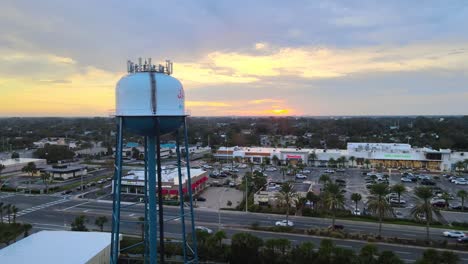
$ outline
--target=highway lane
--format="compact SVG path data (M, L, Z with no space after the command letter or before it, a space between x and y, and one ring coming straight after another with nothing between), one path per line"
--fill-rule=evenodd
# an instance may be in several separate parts
M273 226L274 222L285 218L279 215L240 212L234 211L217 211L209 209L197 208L195 221L201 224L218 223L220 214L222 224L232 226L249 226L253 223L257 222L262 226ZM66 208L67 214L72 214L77 215L84 214L105 215L110 216L112 211L112 202L103 202L89 201L82 199L68 201L60 204L51 206L47 211L60 210ZM414 239L418 238L423 239L425 236L425 227L383 224L382 235L387 236ZM0 200L6 203L14 203L20 210L36 206L64 198L41 195L30 196L22 195L15 195ZM359 233L371 233L376 234L378 231L378 223L363 222L343 220L337 220L337 223L343 224L348 232ZM322 218L302 217L290 216L290 218L295 224L297 228L323 228L331 225L331 219ZM123 205L121 210L122 216L130 216L136 219L143 214L143 206L140 204L132 206ZM178 207L169 206L164 208L166 217L173 217L178 215ZM443 229L431 228L430 233L433 238L442 238L441 233Z

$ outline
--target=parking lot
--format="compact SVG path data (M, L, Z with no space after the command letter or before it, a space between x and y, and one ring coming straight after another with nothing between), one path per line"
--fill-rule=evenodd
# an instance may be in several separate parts
M369 170L364 170L356 168L349 168L339 172L329 173L327 168L306 167L303 172L299 171L298 173L304 175L300 180L294 175L283 174L279 169L274 170L269 167L265 169L264 173L269 181L281 182L284 181L294 181L298 182L309 181L314 184L320 184L319 179L321 175L328 174L334 182L339 179L342 180L342 185L345 192L346 201L345 208L349 210L353 210L355 206L354 202L350 199L352 193L361 193L362 199L358 204L358 209L363 212L371 192L366 187L369 183L369 176L365 175ZM390 186L401 183L406 187L406 191L401 195L402 205L393 204L395 213L398 213L398 218L412 218L410 211L420 200L415 196L414 191L416 187L424 186L422 179L415 182L401 182L402 175L399 171L393 170L393 171L380 173L380 175L388 174L388 181ZM439 192L439 196L443 191L451 194L453 199L449 200L449 207L460 205L462 201L456 195L459 190L464 190L468 191L468 185L457 185L449 181L447 177L442 176L442 173L426 173L416 174L414 175L426 175L427 179L435 183L432 187ZM452 211L441 211L443 218L437 220L449 222L456 221L463 222L468 220L468 213ZM234 172L239 176L237 180L229 177L222 179L214 179L210 178L210 182L220 183L226 179L240 183L242 176L251 168L241 168L235 166L238 171ZM219 165L217 167L209 170L211 172L215 170L221 170L223 166ZM460 177L468 177L468 175L460 175ZM257 165L254 169L261 170ZM230 168L231 164L224 166Z

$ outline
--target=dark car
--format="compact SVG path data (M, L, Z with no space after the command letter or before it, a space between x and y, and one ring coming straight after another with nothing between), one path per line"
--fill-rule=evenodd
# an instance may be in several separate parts
M422 180L421 183L423 185L427 185L432 186L436 184L434 181L428 180Z
M456 240L460 243L468 243L468 236L463 237L459 238Z
M339 230L343 230L344 228L344 226L343 225L335 224L336 225L332 225L328 226L328 229Z
M447 204L443 201L439 201L432 203L432 206L435 207L441 208L445 208Z
M206 198L200 196L196 198L197 201L201 201L202 202L206 201Z
M462 206L460 205L456 205L458 206L451 206L451 209L454 210L462 210ZM467 210L468 212L468 206L463 206L463 210Z
M336 179L335 182L337 183L346 184L346 181L341 179Z

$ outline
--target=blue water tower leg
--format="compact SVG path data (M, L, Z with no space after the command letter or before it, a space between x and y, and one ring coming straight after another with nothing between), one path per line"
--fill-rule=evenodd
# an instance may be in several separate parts
M149 263L149 243L148 239L149 239L148 211L148 138L144 136L144 191L144 243L144 247L145 251L144 256L144 263L147 264Z
M163 205L162 182L162 177L161 158L160 151L161 153L160 144L160 122L158 117L157 121L156 138L156 153L157 171L158 193L157 198L158 196L159 214L159 226L160 244L160 263L163 264L165 263L164 256L165 258L165 251L164 230Z
M179 190L180 218L182 230L182 239L183 243L182 247L183 251L184 263L187 263L187 254L186 250L187 246L186 236L185 223L184 197L183 188L183 184L181 163L180 144L180 138L179 131L176 131L175 138L176 136L176 148L177 160L178 174Z
M156 189L156 175L155 152L155 144L156 144L154 136L148 136L148 156L147 160L148 170L148 183L149 217L149 222L148 220L149 228L149 248L150 264L156 264L158 259L158 248L157 231L158 227L157 212Z
M185 146L185 155L187 171L187 186L189 197L191 220L192 237L193 245L192 243L194 256L192 264L193 263L198 263L198 254L196 237L195 228L195 223L193 205L192 186L191 182L190 167L189 148L188 139L188 135L186 123L186 118L184 118L183 121L184 136Z
M112 222L111 245L111 249L110 264L117 264L118 260L119 252L120 218L120 205L121 187L122 165L122 155L123 133L123 118L119 116L118 121L116 139L117 143L116 147L115 158L115 165L113 188L113 205Z

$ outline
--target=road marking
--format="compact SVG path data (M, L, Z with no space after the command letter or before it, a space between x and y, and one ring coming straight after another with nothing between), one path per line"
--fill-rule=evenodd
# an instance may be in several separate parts
M132 217L136 214L133 213L128 216Z
M339 247L349 248L353 248L353 246L347 245L336 245Z
M399 251L393 251L400 254L411 254L411 252Z
M61 210L61 211L65 211L69 209L70 209L83 205L88 203L90 202L84 202L80 204L79 204L69 207L66 208Z
M16 215L16 217L19 217L24 215L30 213L43 209L48 207L62 203L66 202L69 200L62 199L60 200L58 200L35 206L19 211ZM5 216L3 218L4 221L7 221L9 217ZM13 218L13 215L10 216Z
M409 262L411 263L417 260L413 259L403 259L402 257L402 260L408 263Z

